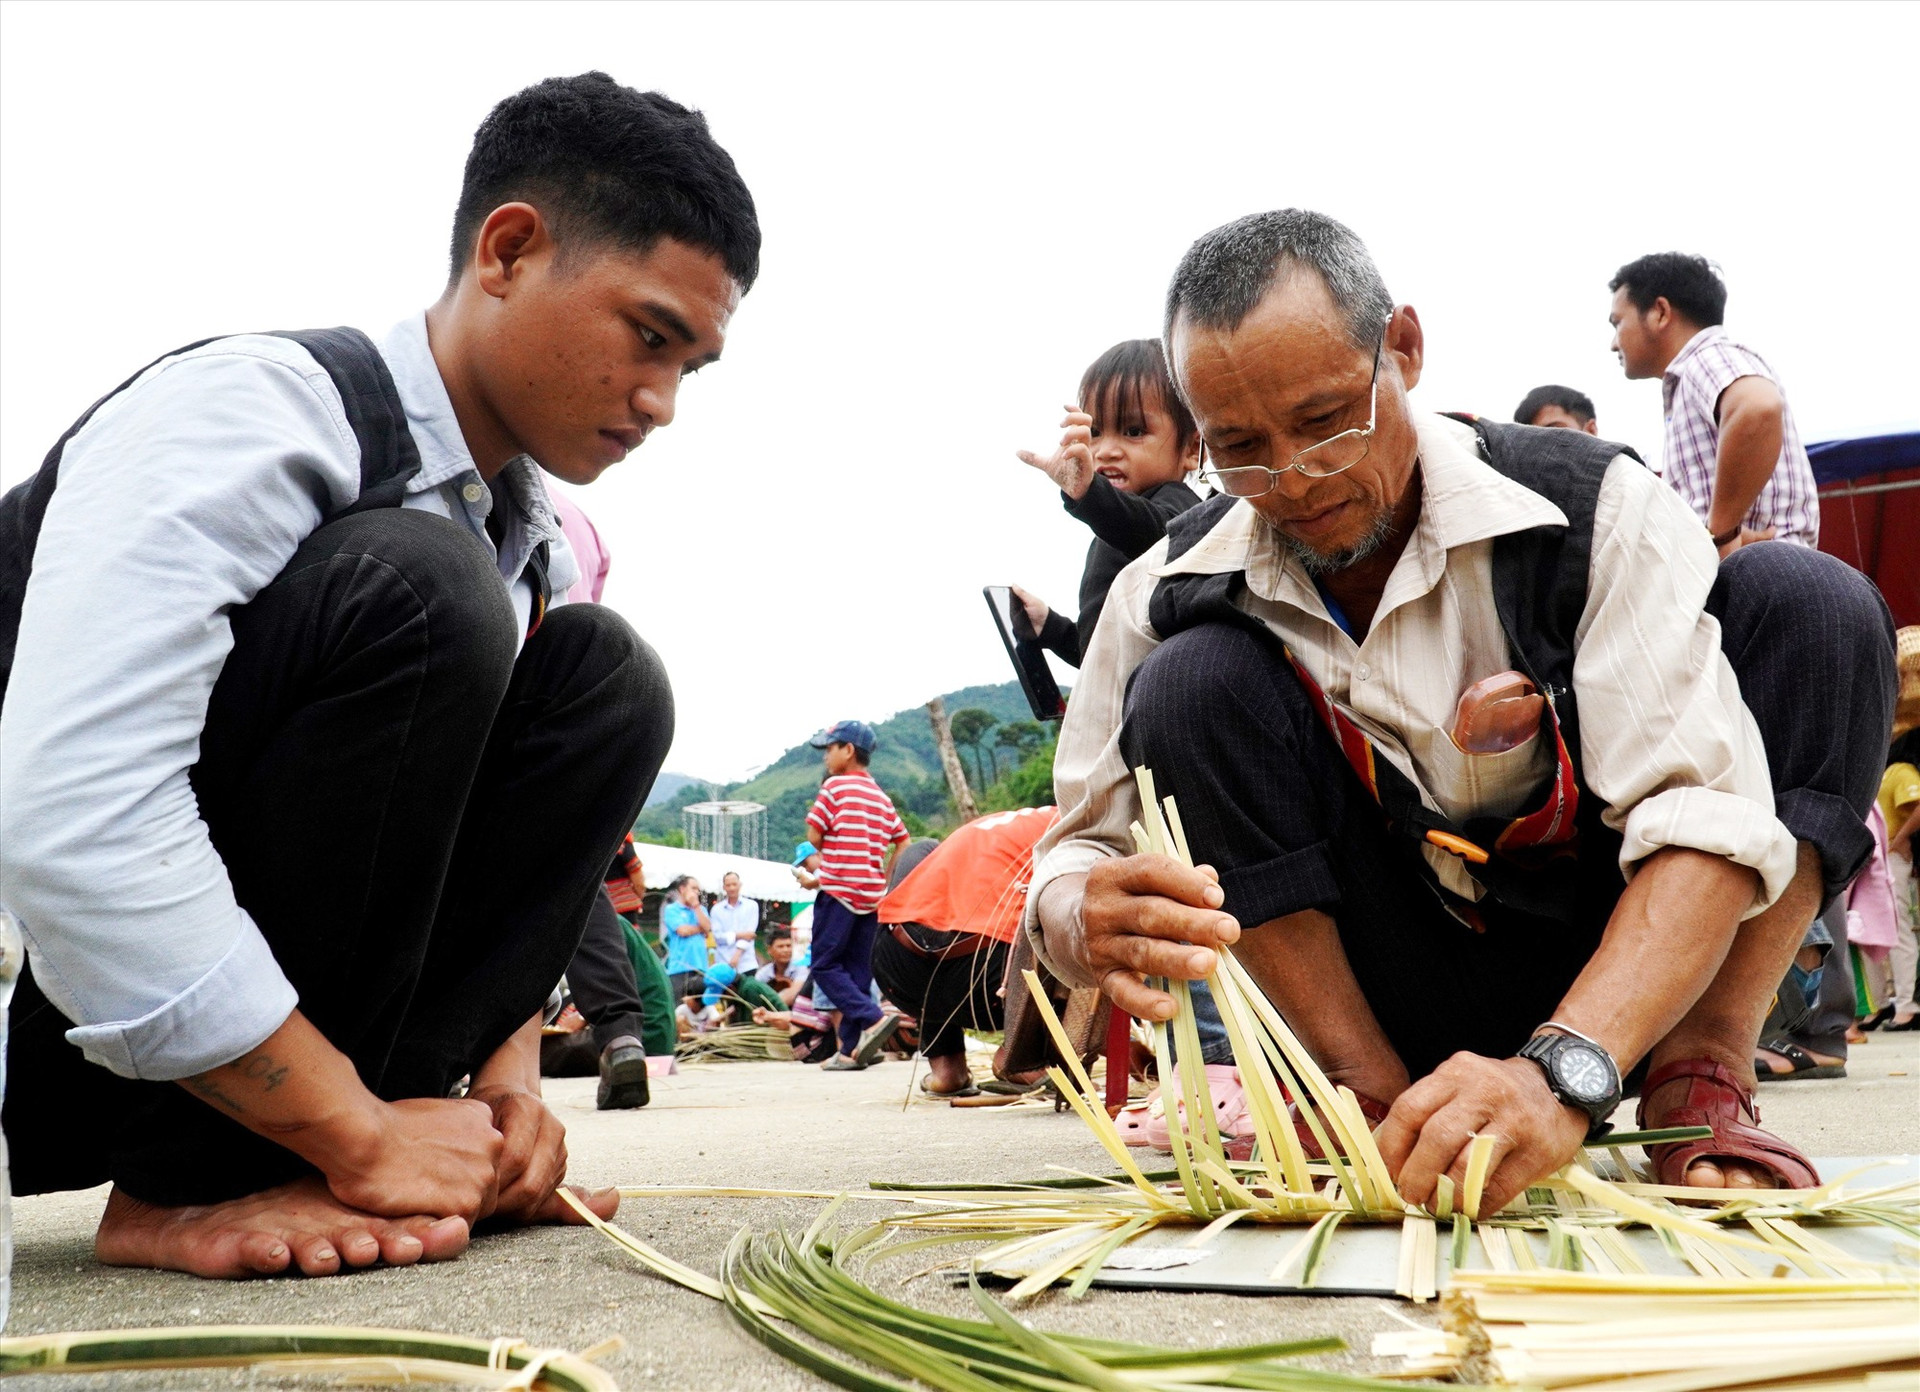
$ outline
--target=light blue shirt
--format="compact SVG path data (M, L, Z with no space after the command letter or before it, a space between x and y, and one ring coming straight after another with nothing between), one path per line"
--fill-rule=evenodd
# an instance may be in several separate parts
M92 1060L123 1076L167 1081L205 1071L250 1051L287 1020L297 998L255 924L238 903L189 785L211 692L232 644L228 614L274 580L305 537L358 496L360 455L336 387L312 357L292 340L250 335L223 339L160 363L108 403L68 443L35 552L0 733L0 902L18 918L38 985L77 1026L67 1036ZM555 604L577 575L535 464L524 456L511 461L489 489L468 452L429 347L423 313L398 324L381 344L424 462L402 503L461 521L497 565L524 631L533 601L526 560L542 541L549 543ZM485 529L498 492L513 502L497 551Z
M695 971L704 973L709 965L705 933L682 935L676 929L695 925L699 921L692 908L682 903L671 903L662 908L661 922L667 943L666 971L670 974Z

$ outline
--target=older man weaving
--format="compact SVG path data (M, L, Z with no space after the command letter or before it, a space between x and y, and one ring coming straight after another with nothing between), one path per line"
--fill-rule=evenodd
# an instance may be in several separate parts
M1434 416L1411 409L1425 350L1418 315L1392 302L1362 243L1331 218L1294 210L1246 217L1194 244L1169 286L1165 334L1176 379L1201 428L1219 497L1185 515L1115 583L1067 714L1054 775L1062 819L1041 846L1028 920L1042 955L1063 979L1098 984L1136 1016L1168 1018L1174 1003L1146 979L1205 975L1220 944L1234 950L1329 1074L1361 1095L1406 1198L1426 1202L1443 1173L1463 1184L1466 1142L1477 1132L1500 1138L1485 1202L1495 1208L1571 1158L1636 1082L1643 1125L1710 1125L1714 1139L1654 1148L1661 1180L1705 1186L1809 1186L1818 1180L1803 1154L1756 1126L1751 1057L1763 1016L1810 919L1870 853L1865 827L1894 693L1890 620L1875 591L1853 570L1806 548L1754 545L1719 565L1705 529L1631 452L1581 434ZM1177 800L1199 871L1130 851L1137 765Z

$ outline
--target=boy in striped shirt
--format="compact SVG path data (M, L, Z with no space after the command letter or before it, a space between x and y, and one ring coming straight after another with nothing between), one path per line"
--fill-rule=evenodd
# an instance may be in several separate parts
M823 749L828 777L807 816L809 841L820 850L819 893L814 905L811 977L822 984L839 1011L839 1052L821 1066L828 1071L862 1070L875 1060L899 1023L897 1015L882 1012L872 998L871 960L877 928L875 909L885 892L888 872L909 836L891 801L867 771L876 736L866 723L846 719L812 737L812 746Z

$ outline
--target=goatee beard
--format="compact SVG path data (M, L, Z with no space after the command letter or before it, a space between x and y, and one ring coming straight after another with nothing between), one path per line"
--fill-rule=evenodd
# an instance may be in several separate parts
M1382 509L1375 513L1367 531L1349 546L1330 552L1321 552L1285 532L1276 530L1283 544L1312 576L1322 576L1343 570L1368 557L1380 548L1392 533L1392 518L1390 510Z

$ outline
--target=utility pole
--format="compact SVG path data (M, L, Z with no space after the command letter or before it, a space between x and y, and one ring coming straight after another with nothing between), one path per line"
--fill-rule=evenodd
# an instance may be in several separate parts
M962 821L971 821L979 815L953 740L943 699L937 696L926 704L936 743L951 794Z

